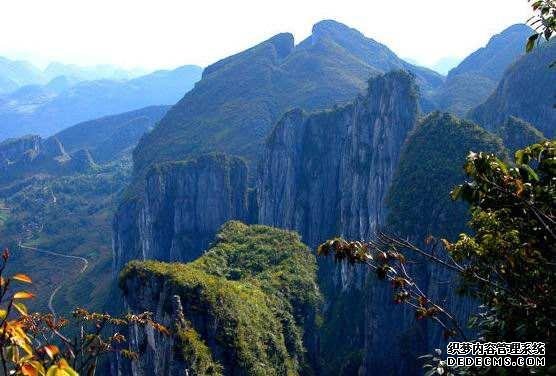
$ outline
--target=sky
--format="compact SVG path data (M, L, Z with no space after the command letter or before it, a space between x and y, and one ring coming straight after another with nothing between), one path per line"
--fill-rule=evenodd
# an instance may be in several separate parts
M335 19L388 46L401 57L429 66L444 58L464 57L487 42L490 36L513 24L526 21L531 14L527 0L275 0L198 0L194 2L189 0L0 0L0 56L30 60L43 68L50 60L83 65L111 64L129 68L158 69L190 64L205 66L260 42L280 32L293 32L297 43L309 35L313 24L323 19Z

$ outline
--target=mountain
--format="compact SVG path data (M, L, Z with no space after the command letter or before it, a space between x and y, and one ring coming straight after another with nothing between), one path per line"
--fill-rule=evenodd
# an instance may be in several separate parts
M45 140L38 136L27 136L17 139L9 139L0 143L0 182L4 184L13 182L19 179L26 179L38 174L66 175L70 174L81 173L95 168L95 164L90 154L87 150L77 150L71 154L66 151L61 143L56 138L52 138Z
M146 74L146 72L139 70L128 70L112 65L100 65L85 67L72 64L65 64L58 62L52 62L47 66L43 72L43 74L46 80L51 80L62 76L74 79L80 81L90 81L102 79L117 80L125 80Z
M73 85L59 81L54 85L24 87L11 94L0 96L0 139L19 136L30 133L48 136L77 123L88 120L154 105L172 105L189 90L200 77L202 69L195 66L184 66L171 71L159 71L140 77L125 81L100 80L96 81L84 81Z
M40 70L29 63L24 61L19 61L11 60L0 56L0 94L11 92L19 87L27 85L44 83L45 81Z
M212 154L186 160L153 164L147 173L143 196L138 200L129 199L120 204L113 222L114 254L114 272L118 273L129 260L147 258L165 261L188 261L200 255L219 226L230 219L239 219L297 231L308 245L313 247L331 237L341 235L358 239L368 237L385 222L387 210L384 201L406 138L417 122L419 97L415 79L407 72L395 71L370 79L367 90L348 104L312 113L294 108L281 117L265 142L259 169L251 173L256 176L254 189L248 190L247 166L239 158ZM344 365L345 375L356 374L363 360L383 365L387 371L396 367L403 371L413 368L413 361L392 360L392 351L403 339L392 334L394 323L387 320L395 316L391 313L378 320L385 304L392 304L386 291L378 287L368 290L369 298L359 299L365 275L363 268L354 273L320 262L319 282L326 300L319 348L324 361L322 374L336 375ZM411 320L403 315L395 325L405 331L412 327ZM126 299L141 302L147 301L129 289ZM365 345L366 340L387 345L380 349ZM380 330L367 331L373 321L379 321ZM407 350L413 354L425 349L416 345ZM338 344L337 333L350 339ZM141 305L133 305L137 309L144 309ZM352 368L345 364L355 362ZM345 326L347 320L354 325ZM352 358L356 352L360 358Z
M434 100L441 109L463 116L474 107L481 103L493 92L506 69L524 53L526 40L533 33L528 25L518 24L506 29L499 34L492 37L486 46L474 52L466 58L457 66L449 71L445 84L434 94Z
M175 334L169 337L151 334L141 329L131 336L131 349L145 355L129 369L124 368L128 361L120 360L118 367L128 375L144 375L143 370L151 370L158 375L314 375L316 363L312 357L318 345L316 334L318 307L320 303L320 295L316 282L316 260L297 234L264 226L248 226L238 222L228 222L221 228L212 247L198 259L188 264L164 263L151 261L130 263L121 274L120 281L126 305L132 310L156 312L155 320L173 329Z
M292 34L280 34L247 50L224 59L206 68L200 82L173 107L154 130L141 140L134 154L134 168L137 176L143 175L151 164L167 160L178 160L193 154L215 151L230 153L245 157L254 166L262 151L262 146L273 125L285 111L294 107L300 107L309 111L344 103L365 90L367 80L372 76L394 69L405 69L414 73L425 94L442 84L442 77L431 70L411 65L400 59L385 46L338 22L327 20L314 25L311 36L295 46Z
M503 158L507 156L502 140L469 121L456 118L451 114L436 112L426 117L415 129L407 141L400 159L400 163L389 192L387 202L389 214L387 223L392 230L405 236L409 236L419 242L429 235L453 238L465 230L466 222L469 217L466 205L461 202L452 202L449 195L454 186L465 180L463 166L468 153L482 151L495 153ZM428 185L424 182L435 182Z
M484 103L478 106L470 113L469 117L488 130L495 131L500 126L511 116L517 117L531 124L549 138L554 138L556 134L556 112L554 108L556 101L556 69L548 67L556 60L556 43L552 41L536 48L530 53L520 59L507 70L495 91Z
M65 129L54 136L62 143L67 151L71 152L81 149L88 149L92 154L94 159L100 163L106 163L120 158L126 154L131 155L131 150L138 142L143 135L155 126L158 121L166 114L170 106L151 106L145 108L116 115L108 116L93 120L77 124Z

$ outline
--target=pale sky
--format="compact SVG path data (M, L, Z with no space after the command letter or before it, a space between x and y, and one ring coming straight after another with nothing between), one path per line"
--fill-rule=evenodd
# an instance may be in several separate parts
M443 57L463 57L486 43L490 36L513 24L526 21L531 14L527 0L283 0L196 0L67 0L0 0L0 56L28 59L41 66L52 60L83 65L106 64L152 69L174 67L185 64L196 64L205 66L229 55L240 51L281 32L293 32L297 43L309 35L313 24L321 19L333 19L342 22L387 45L401 57L413 59L425 65L431 65Z

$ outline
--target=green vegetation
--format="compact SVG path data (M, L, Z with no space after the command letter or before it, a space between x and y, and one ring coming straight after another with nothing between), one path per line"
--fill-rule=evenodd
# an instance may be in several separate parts
M400 163L388 195L387 202L390 212L387 224L397 233L417 237L420 242L428 235L442 235L449 238L454 237L466 229L465 224L469 218L466 204L450 202L449 194L452 188L464 179L464 172L462 166L469 151L480 151L491 152L506 159L506 152L500 139L468 121L458 119L451 115L436 112L430 115L421 122L409 138L401 157Z
M189 155L217 151L245 157L253 167L261 154L265 139L280 116L289 109L299 107L309 111L326 108L350 101L359 93L364 91L369 77L393 70L404 69L414 73L424 92L441 84L441 76L427 69L413 66L400 59L384 45L366 37L357 31L334 21L326 20L315 25L311 36L295 46L292 34L280 34L245 51L222 60L206 68L201 81L174 106L160 123L151 133L145 135L134 152L134 177L141 179L151 165L164 161L184 159Z
M513 155L516 151L529 145L537 143L545 139L544 135L532 125L518 118L511 116L502 126L498 128L496 132L499 137L503 140L504 144L509 151L510 155Z
M178 294L183 302L185 318L193 323L194 329L207 344L209 339L222 351L213 352L213 356L224 370L234 367L247 375L292 375L309 372L311 368L303 341L305 335L309 335L315 324L317 308L321 300L316 281L316 263L315 258L295 233L259 225L249 226L233 221L224 225L218 234L216 244L200 258L188 264L134 261L128 264L121 273L120 282L125 294L127 281L139 278L141 284L147 284L150 279L160 280L171 289L172 294ZM186 353L209 362L202 346L194 345L188 347ZM210 334L203 330L198 321L216 322L216 338L209 338ZM188 332L189 343L197 343L194 332ZM213 364L211 369L217 369L219 365Z
M222 367L213 360L212 354L206 343L202 340L197 332L191 327L191 323L189 321L185 321L184 325L177 328L176 333L178 340L178 345L181 349L181 357L190 364L190 369L194 375L198 375L202 376L207 375L222 375Z
M463 200L471 205L472 217L469 224L474 233L462 233L456 242L429 237L422 248L405 239L381 233L368 242L348 241L337 237L318 246L318 254L324 256L333 255L335 261L354 265L363 264L376 273L378 279L392 282L394 302L407 305L415 310L416 319L433 319L444 331L445 338L470 341L465 332L466 324L449 312L451 308L447 303L434 301L440 297L418 286L419 277L405 266L409 257L416 255L432 266L453 274L459 282L458 292L467 294L481 303L468 325L475 330L472 340L482 342L502 342L509 343L524 340L546 344L546 365L509 367L505 364L500 366L463 367L451 368L437 356L426 356L427 375L507 375L551 374L556 366L555 336L553 332L556 322L553 312L556 305L556 274L554 270L556 258L555 206L556 192L556 141L544 141L516 152L514 162L511 166L490 153L469 153L464 168L470 180L454 188L450 196L455 200Z
M556 112L554 108L554 87L556 87L556 69L550 67L551 63L556 61L556 41L553 39L540 45L530 53L524 56L506 70L494 93L482 104L469 113L469 118L487 129L492 131L502 124L511 116L518 117L525 121L530 123L548 138L556 137Z
M21 271L24 267L33 269L38 283L34 284L33 288L39 298L29 304L32 309L46 311L49 296L57 286L63 286L56 294L53 302L58 312L71 312L71 307L80 306L98 310L102 309L110 288L111 260L111 223L118 194L127 183L130 169L129 162L121 161L85 174L57 177L40 174L33 178L16 184L15 188L3 186L0 192L9 211L7 220L0 226L0 236L4 246L8 246L12 249L13 257L10 267ZM70 259L18 247L18 242L46 251L52 251L67 255L83 257L89 261L88 267L82 275L80 272L84 262L77 259Z
M471 323L479 329L483 341L498 342L511 342L525 339L532 342L542 342L546 344L546 366L553 369L556 362L555 336L552 332L556 326L554 311L556 304L556 274L554 269L556 258L555 208L556 190L556 141L547 141L539 144L535 144L517 152L513 167L487 153L470 154L464 169L471 180L457 187L452 194L453 198L467 201L472 207L472 217L470 224L474 234L461 234L457 242L447 245L447 249L456 262L467 266L461 276L464 289L485 305L481 313ZM512 375L535 373L535 368L512 368ZM479 374L490 374L490 369L479 369Z

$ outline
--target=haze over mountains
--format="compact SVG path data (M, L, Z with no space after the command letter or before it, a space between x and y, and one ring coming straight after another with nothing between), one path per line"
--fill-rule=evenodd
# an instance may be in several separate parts
M79 122L154 105L170 105L174 103L193 87L194 83L200 79L202 68L195 66L183 66L170 71L158 71L131 79L106 79L90 81L80 81L73 76L58 76L44 85L35 84L23 86L8 94L0 95L0 140L30 134L49 136Z
M87 81L104 79L115 80L130 79L149 73L140 69L128 70L107 64L85 67L72 64L66 64L58 62L52 62L43 70L41 70L30 63L26 61L9 59L4 57L0 57L0 94L5 94L23 86L30 85L43 85L56 78L63 76L72 81Z

